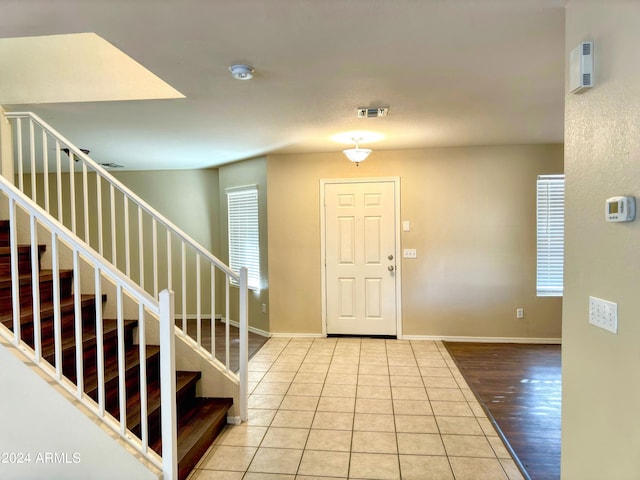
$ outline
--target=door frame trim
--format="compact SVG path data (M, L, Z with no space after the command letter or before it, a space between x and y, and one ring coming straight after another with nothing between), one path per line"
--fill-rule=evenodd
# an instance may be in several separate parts
M325 215L325 186L328 184L371 183L392 182L394 185L394 200L395 220L394 224L395 232L395 251L394 255L396 259L395 282L396 308L396 335L398 339L402 339L402 271L401 240L400 189L401 185L399 176L392 177L372 177L352 178L320 179L320 227L321 259L321 284L322 332L323 337L327 337L327 308L326 303L327 299L326 290L326 251L325 238L326 234Z

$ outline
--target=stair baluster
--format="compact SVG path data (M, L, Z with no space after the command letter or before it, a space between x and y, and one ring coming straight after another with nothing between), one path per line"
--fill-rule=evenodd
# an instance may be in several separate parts
M173 300L170 291L159 292L160 302L151 297L26 197L5 179L0 176L0 202L8 198L9 221L0 221L0 290L4 301L0 302L0 333L85 404L166 473L164 478L185 478L225 423L231 399L213 399L196 397L196 384L201 376L199 372L175 371ZM151 316L159 317L166 333L160 347L145 343L145 320ZM116 319L103 318L104 288L107 284L116 285ZM46 231L51 241L51 270L42 270L41 262L47 247L38 244L39 232ZM93 269L93 293L82 295L80 275L83 269ZM19 245L17 232L22 224L28 227L30 244ZM60 260L63 249L72 250L72 269L64 269ZM137 318L130 320L125 318L125 300L136 303ZM163 444L171 453L163 452Z

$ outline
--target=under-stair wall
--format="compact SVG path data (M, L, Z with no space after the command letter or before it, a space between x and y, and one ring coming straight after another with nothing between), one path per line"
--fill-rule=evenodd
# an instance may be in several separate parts
M0 479L73 479L126 479L149 480L162 478L162 472L124 443L110 431L91 420L83 406L24 359L19 351L0 336L0 383L2 387L2 398L0 402L0 423L2 430L0 437L0 452L8 457L0 463Z

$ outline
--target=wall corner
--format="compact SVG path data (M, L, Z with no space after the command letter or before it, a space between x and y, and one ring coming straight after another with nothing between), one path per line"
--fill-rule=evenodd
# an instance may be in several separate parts
M3 109L0 105L0 174L6 178L12 183L14 178L12 141L11 131L11 127Z

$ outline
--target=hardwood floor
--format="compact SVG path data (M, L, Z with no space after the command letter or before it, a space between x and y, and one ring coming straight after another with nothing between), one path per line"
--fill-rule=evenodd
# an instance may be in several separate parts
M226 324L219 319L215 321L215 354L216 358L224 363L226 354L224 345L225 331ZM230 369L235 372L238 370L239 341L239 328L230 325ZM250 359L265 343L269 338L250 332L248 334L248 354ZM210 320L202 320L202 343L203 347L210 351L211 345L211 325ZM188 335L195 339L196 335L196 320L187 320L187 331ZM176 318L176 325L182 328L182 321Z
M451 342L443 342L450 353L468 384L496 422L531 480L555 480L560 478L561 400L561 345L498 344Z

